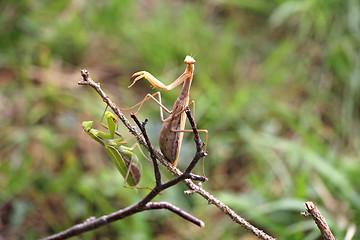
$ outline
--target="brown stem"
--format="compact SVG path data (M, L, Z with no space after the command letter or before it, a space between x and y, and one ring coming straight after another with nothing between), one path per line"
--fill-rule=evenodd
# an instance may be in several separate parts
M145 205L146 210L155 209L167 209L175 213L180 216L186 220L191 222L200 227L204 227L205 226L204 222L195 217L179 208L167 202L151 202Z
M142 206L141 206L140 201L126 208L110 214L109 215L105 215L99 218L92 217L84 221L83 223L77 224L70 228L64 231L47 237L41 240L57 240L66 239L80 234L100 227L110 223L124 218L139 212L148 210L165 209L169 210L173 212L183 218L195 224L200 227L204 227L204 223L201 220L197 218L177 207L169 203L165 202L149 202Z
M148 121L148 119L144 119L146 120L141 124L137 118L132 112L131 115L131 116L140 129L147 144L150 154L153 164L154 168L154 172L156 183L156 185L158 185L162 184L161 180L161 176L160 172L154 151L154 150L145 130L145 126Z
M304 216L312 216L321 233L321 234L325 240L335 240L335 238L332 233L325 219L320 212L314 203L310 201L304 203L307 212L300 213Z

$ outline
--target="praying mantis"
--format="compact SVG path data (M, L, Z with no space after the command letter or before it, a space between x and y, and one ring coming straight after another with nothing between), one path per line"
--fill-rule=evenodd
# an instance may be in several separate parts
M142 101L130 108L123 110L130 110L138 106L139 107L135 114L139 111L145 101L151 99L157 103L160 107L160 114L163 125L162 125L159 137L159 145L161 151L169 162L170 162L176 167L184 132L192 132L192 130L184 130L185 126L186 116L185 111L188 106L193 105L193 113L195 108L195 102L193 101L189 102L189 93L191 85L193 79L195 59L190 56L186 56L184 62L187 66L183 74L180 75L174 82L167 86L165 85L148 72L144 71L137 72L132 75L131 79L134 79L129 88L133 86L137 81L144 78L149 81L152 87L167 91L171 90L182 83L184 83L180 94L173 106L172 110L168 110L161 102L161 95L159 91L153 94L147 94ZM208 138L208 130L198 130L198 132L206 132L206 137L205 152ZM168 118L164 119L163 114L163 110L169 114ZM153 96L158 95L159 101ZM203 160L203 166L204 164L204 158Z
M117 168L120 173L124 178L124 186L126 186L126 182L130 187L135 187L139 183L141 176L141 171L138 165L138 158L133 152L134 147L139 145L135 144L130 148L122 145L124 145L126 142L123 137L115 138L117 119L115 115L108 111L106 111L103 116L105 118L109 132L107 133L97 130L93 128L93 121L84 121L82 124L84 131L91 137L103 146L107 152L109 156L115 164Z

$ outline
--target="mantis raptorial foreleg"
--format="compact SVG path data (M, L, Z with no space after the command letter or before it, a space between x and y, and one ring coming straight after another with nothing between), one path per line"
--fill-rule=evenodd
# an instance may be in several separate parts
M139 106L137 113L140 109L145 101L151 99L157 103L160 107L160 115L163 123L159 138L159 142L160 148L165 157L174 165L176 166L184 132L192 132L192 130L185 130L185 110L188 106L193 105L193 112L195 108L194 100L189 105L189 93L191 84L193 77L195 60L187 55L184 61L187 65L185 72L172 83L169 85L164 84L149 73L145 71L140 71L132 75L133 82L129 87L133 86L138 81L143 78L149 81L153 87L168 91L183 83L183 89L173 106L171 111L166 108L161 102L161 94L158 92L154 94L147 94L143 100L131 108L123 110L129 110ZM200 132L205 132L206 136L205 151L208 138L208 130L197 130ZM168 118L164 119L162 109L171 115ZM158 94L159 100L157 100L154 96Z
M155 88L156 88L167 91L171 90L183 82L184 82L184 78L185 79L193 76L190 76L190 73L185 72L177 79L174 82L167 86L165 85L160 81L148 72L144 71L139 71L141 72L134 73L131 78L134 79L133 82L128 88L132 87L137 81L142 79L143 78L147 79L152 85L154 89Z

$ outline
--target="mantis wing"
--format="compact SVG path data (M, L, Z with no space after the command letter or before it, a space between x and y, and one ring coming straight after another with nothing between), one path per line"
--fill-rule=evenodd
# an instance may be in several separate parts
M105 145L105 149L112 160L116 166L121 175L123 176L126 183L130 186L136 186L139 182L141 178L141 171L139 167L131 160L127 160L127 159L122 157L120 153L115 147L107 145L106 147ZM131 168L130 166L131 163Z

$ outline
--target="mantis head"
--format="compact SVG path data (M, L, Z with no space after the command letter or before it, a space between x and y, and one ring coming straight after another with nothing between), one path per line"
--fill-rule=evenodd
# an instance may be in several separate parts
M92 129L93 125L93 121L86 121L82 122L82 124L84 131L88 132Z
M184 63L189 64L195 64L196 62L194 58L190 56L186 56L185 61L184 59Z

